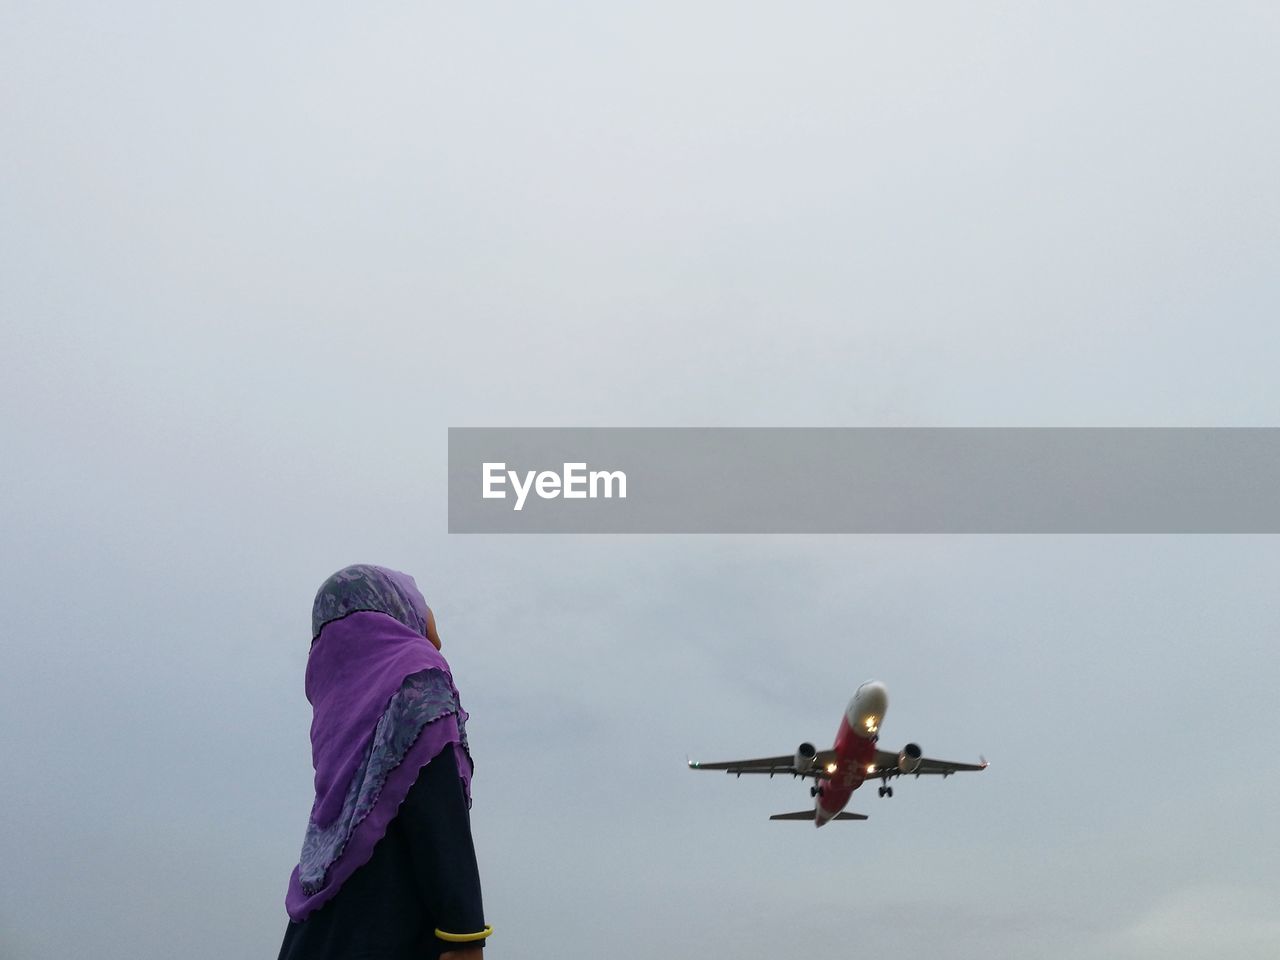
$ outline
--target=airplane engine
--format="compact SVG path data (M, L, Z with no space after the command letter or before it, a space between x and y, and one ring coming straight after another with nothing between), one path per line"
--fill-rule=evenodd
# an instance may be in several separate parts
M904 774L908 774L913 772L918 768L922 755L922 751L918 744L912 743L908 743L899 754L897 766L899 771Z
M804 742L798 746L794 759L794 767L799 772L807 772L813 767L816 756L816 749L812 743Z

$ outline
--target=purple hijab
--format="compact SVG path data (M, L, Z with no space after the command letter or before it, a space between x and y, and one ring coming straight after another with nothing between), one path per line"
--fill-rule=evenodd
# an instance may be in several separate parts
M454 749L463 785L469 799L471 765L465 733L466 713L461 708L447 662L426 637L428 608L412 577L383 567L361 564L339 570L320 587L313 608L313 639L304 688L314 711L311 734L316 793L298 865L291 874L285 905L292 920L301 920L332 898L356 869L367 862L423 768L445 749Z

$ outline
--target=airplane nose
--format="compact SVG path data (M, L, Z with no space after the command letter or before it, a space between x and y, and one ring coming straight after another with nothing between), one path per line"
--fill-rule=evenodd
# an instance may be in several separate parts
M859 702L869 711L873 711L882 717L886 710L888 701L887 690L883 683L876 682L869 682L859 692Z
M850 726L862 736L876 736L888 706L887 688L879 681L868 681L859 688L851 705L849 720Z

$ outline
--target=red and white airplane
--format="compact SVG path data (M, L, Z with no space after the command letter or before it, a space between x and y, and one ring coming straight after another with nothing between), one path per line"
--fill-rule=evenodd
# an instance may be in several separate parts
M878 749L879 732L888 706L887 688L879 681L867 681L857 689L841 720L833 748L818 752L810 742L801 743L793 755L724 762L703 763L689 760L690 769L722 770L732 774L787 774L816 781L810 792L815 799L814 809L771 816L770 820L812 820L818 828L832 820L867 820L867 815L842 811L853 792L868 780L880 780L879 795L892 797L893 790L888 781L904 774L949 776L955 772L984 770L988 765L984 759L978 765L926 759L917 743L908 743L898 754Z

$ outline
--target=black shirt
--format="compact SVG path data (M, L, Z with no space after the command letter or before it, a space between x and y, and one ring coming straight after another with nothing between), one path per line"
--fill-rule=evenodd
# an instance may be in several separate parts
M369 860L344 882L334 898L299 922L289 922L278 960L401 960L433 958L445 950L483 946L484 941L457 944L443 942L434 935L437 928L454 933L472 933L484 928L480 885L470 827L469 812L453 749L447 746L421 773Z

